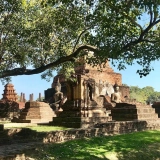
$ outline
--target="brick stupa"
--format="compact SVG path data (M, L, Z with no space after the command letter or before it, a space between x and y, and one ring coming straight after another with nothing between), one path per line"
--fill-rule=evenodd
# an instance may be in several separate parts
M1 95L3 96L1 100L0 101L0 118L6 118L8 120L12 119L13 117L18 115L19 107L19 103L17 102L18 98L17 97L17 93L15 92L14 85L10 83L9 83L5 85L4 88L4 93Z
M17 95L17 93L15 93L14 85L10 83L9 83L7 84L6 84L4 89L4 93L2 94L3 96L2 100L18 101L16 100L18 100Z
M17 119L13 119L12 122L23 123L35 123L39 124L44 123L50 123L48 122L52 121L53 117L57 116L56 115L54 111L53 111L49 105L49 104L42 102L30 101L25 103L25 107L20 114L19 118Z

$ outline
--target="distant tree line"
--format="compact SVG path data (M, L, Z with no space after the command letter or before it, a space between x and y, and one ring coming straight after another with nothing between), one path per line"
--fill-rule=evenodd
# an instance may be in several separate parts
M136 101L144 103L151 103L151 104L155 102L160 101L160 92L155 91L153 87L149 86L143 87L145 88L140 88L137 86L130 86L130 98L132 99L136 99Z

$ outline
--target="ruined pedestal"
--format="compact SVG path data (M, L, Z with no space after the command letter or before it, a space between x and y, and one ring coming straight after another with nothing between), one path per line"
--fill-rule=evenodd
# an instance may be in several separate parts
M95 101L91 101L89 105L87 106L85 106L84 102L80 100L77 100L73 101L67 101L63 106L63 111L58 114L57 117L54 117L52 123L51 121L50 125L63 126L71 128L85 128L94 127L95 124L101 123L105 123L112 120L111 116L108 116L106 113L106 109L98 105ZM102 101L103 99L102 97L98 98Z
M124 121L141 120L156 120L158 119L158 115L159 114L155 113L155 109L148 105L140 104L135 104L121 103L117 103L115 107L115 108L112 109L111 112L112 119L118 121Z
M38 102L32 101L34 102L26 102L25 105L25 109L22 110L18 119L14 119L12 120L13 122L26 123L48 123L53 120L51 119L56 116L55 112L50 108L49 104L42 102Z

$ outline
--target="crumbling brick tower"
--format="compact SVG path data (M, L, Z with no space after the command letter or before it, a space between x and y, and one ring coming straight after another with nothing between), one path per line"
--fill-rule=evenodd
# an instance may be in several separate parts
M104 107L104 100L105 96L110 96L114 92L113 87L114 84L117 83L123 91L122 94L123 97L129 96L129 87L126 87L122 86L122 78L121 74L117 73L115 73L111 67L110 68L108 61L106 64L105 68L101 71L98 70L102 68L94 67L93 67L85 63L85 57L83 58L77 62L75 68L75 73L74 77L76 78L76 82L69 81L65 81L64 76L62 75L57 75L54 79L52 86L54 87L54 85L57 81L59 79L61 83L65 84L66 90L67 102L63 105L61 107L64 111L60 112L58 116L53 118L53 122L49 123L52 125L57 125L69 127L81 128L85 128L92 127L96 124L99 123L103 123L107 122L111 120L111 116L107 115L106 110Z
M15 93L14 85L10 83L9 83L5 85L4 93L2 94L3 96L2 100L3 99L4 100L17 101L18 100L17 95L17 93Z

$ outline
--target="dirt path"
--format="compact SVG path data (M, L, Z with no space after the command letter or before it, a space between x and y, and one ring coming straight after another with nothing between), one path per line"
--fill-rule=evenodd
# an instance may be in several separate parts
M6 145L0 146L0 160L7 159L7 160L12 159L12 160L17 156L16 160L23 160L23 158L18 157L21 156L23 157L23 153L27 150L32 150L32 148L34 152L35 148L43 144L39 142L30 142L28 143L21 143Z

